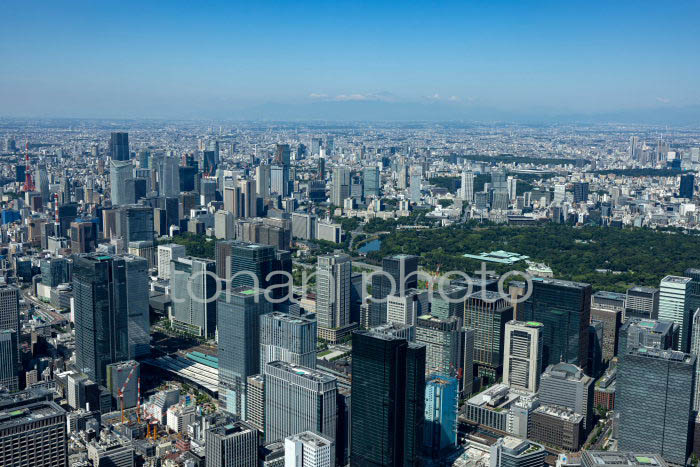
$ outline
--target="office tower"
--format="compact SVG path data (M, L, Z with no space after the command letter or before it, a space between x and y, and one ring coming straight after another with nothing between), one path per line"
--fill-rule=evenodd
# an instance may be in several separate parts
M421 198L422 174L422 166L412 166L410 169L410 174L409 189L410 199L412 203L419 203Z
M223 209L235 215L241 213L240 202L240 187L236 186L224 186L223 191Z
M130 158L129 146L128 133L124 132L112 132L110 140L109 153L110 157L115 161L128 161Z
M128 355L131 359L148 356L150 352L150 328L149 305L149 284L148 263L146 259L137 256L125 255L123 259L126 275L126 295L128 315Z
M265 364L265 443L282 440L287 437L304 431L311 430L335 439L337 420L337 379L325 373L279 361Z
M691 279L690 286L690 297L689 306L693 313L700 307L700 269L694 268L689 268L684 271L684 277L687 277Z
M542 371L543 333L543 324L536 322L509 321L505 326L504 363L503 382L513 389L518 389L534 393L539 390L540 375Z
M265 198L269 197L270 193L270 166L265 164L260 164L256 169L256 193L258 197Z
M202 180L200 184L200 204L203 206L207 206L211 202L215 201L216 199L217 183L215 179L211 179L207 178Z
M158 191L160 196L171 197L177 197L180 193L180 173L179 160L175 157L168 156L158 157L156 166L158 181Z
M509 203L509 196L507 178L505 169L499 169L491 172L492 203L491 204L492 209L497 210L507 210Z
M401 295L395 294L391 294L386 297L387 317L387 322L410 325L414 325L418 316L429 314L429 295L428 291L415 289L408 289Z
M289 181L290 177L289 166L283 165L274 165L270 167L270 193L280 195L286 198L289 194Z
M697 308L693 316L692 327L692 333L690 353L696 357L700 356L700 309ZM696 372L694 384L695 384L693 402L693 410L696 412L700 411L700 369L696 368Z
M234 216L230 211L224 210L219 210L215 212L214 219L214 232L216 238L222 240L233 239L235 235L234 222Z
M316 339L317 332L315 320L291 315L286 313L273 312L261 316L260 322L260 368L264 370L266 362L281 361L312 369L316 367Z
M540 377L539 399L542 404L567 408L584 417L584 430L590 429L593 419L593 400L594 382L592 378L585 375L579 367L566 363L550 364Z
M375 166L370 167L365 167L363 170L363 174L364 196L367 199L375 197L379 197L381 194L381 181L379 167Z
M425 395L425 346L410 343L404 339L371 331L357 331L353 333L352 350L353 371L351 409L351 465L394 466L416 464L423 438L423 430Z
M677 336L678 330L677 325L670 321L652 320L630 317L620 328L617 352L620 358L630 350L634 348L647 347L652 347L661 350L667 350L672 349Z
M692 303L692 288L691 279L686 277L672 276L667 276L661 279L659 297L659 311L658 315L660 320L672 321L679 326L679 331L678 344L673 349L688 353L690 346L692 316L695 310L691 309Z
M497 292L483 290L472 294L467 299L464 312L464 326L475 329L474 352L474 362L478 367L478 376L494 383L501 374L503 361L505 324L513 319L513 308L508 301Z
M205 451L206 467L258 467L258 434L256 429L241 421L212 426L205 431Z
M131 162L127 160L126 161L112 160L110 163L110 194L113 207L129 203L129 197L127 190L126 180L133 178L133 168Z
M578 182L574 184L574 203L580 203L588 201L589 189L589 182Z
M351 173L350 170L344 167L339 166L334 168L332 181L331 200L332 204L337 207L342 207L344 204L344 200L350 196L350 177Z
M205 175L209 176L213 176L216 172L217 166L217 158L216 151L212 150L206 150L202 152L202 171Z
M19 361L17 332L13 329L0 330L0 387L8 390L12 392L19 390L18 362Z
M92 255L74 257L73 287L74 301L76 356L76 367L99 385L106 385L106 365L128 359L129 351L129 328L126 269L123 258L118 257Z
M316 308L319 330L319 337L326 339L329 332L334 329L343 328L350 324L350 306L352 263L349 256L344 254L318 256L316 286L317 293Z
M426 346L426 373L448 376L456 376L461 375L464 363L463 357L464 345L464 330L461 326L461 319L454 317L446 319L441 319L428 315L422 315L417 318L415 325L415 342Z
M248 376L246 387L246 413L247 423L256 428L260 433L264 433L265 419L265 376L262 374Z
M54 402L48 401L21 404L11 409L0 410L0 465L7 466L25 466L64 467L68 466L67 449L68 442L67 435L66 412Z
M679 197L682 198L693 199L694 195L694 174L690 173L689 174L685 174L681 176L679 190Z
M543 354L542 363L544 367L562 361L585 367L588 359L588 336L590 321L591 284L543 278L533 278L533 292L526 301L518 306L518 319L524 321L535 321L543 323Z
M387 322L387 309L386 296L393 294L403 295L407 289L417 289L417 282L418 256L399 254L383 258L382 263L382 272L372 274L372 300L370 300L370 327L374 327Z
M474 203L474 182L475 176L473 172L469 171L463 171L461 175L461 186L460 191L461 199L469 203Z
M313 156L319 156L321 147L322 145L322 139L317 137L315 137L311 139L311 152Z
M217 300L218 315L219 397L223 408L226 412L245 420L247 416L246 394L247 390L247 378L261 372L260 363L261 358L260 335L260 316L272 312L272 305L264 298L264 291L246 286L241 286L222 293Z
M232 253L234 245L238 244L238 242L231 240L220 240L216 242L215 249L216 274L220 281L226 280L227 281L231 279L232 259ZM222 283L222 287L225 287L225 283Z
M618 442L620 451L652 452L659 454L670 463L685 465L689 452L690 423L692 419L694 382L696 367L696 356L675 351L644 348L628 350L619 363L617 376L615 410L619 415Z
M310 213L298 212L294 212L292 215L292 237L307 240L311 240L315 239L316 223L316 216Z
M0 331L7 330L14 330L18 338L20 334L19 307L20 290L13 286L5 285L0 285Z
M461 390L463 395L468 396L473 392L474 386L474 347L476 331L472 328L464 327L463 330L464 341L463 350L463 366L462 385Z
M215 298L218 284L215 274L215 262L210 260L192 257L181 257L171 260L171 270L170 274L172 305L171 320L173 327L187 333L206 338L211 338L215 336L217 306Z
M159 279L168 280L170 279L170 261L186 256L185 246L172 243L168 244L158 245L157 251L158 277Z
M659 304L659 289L648 287L635 286L627 290L625 304L625 320L630 317L634 317L650 319L654 320L658 318Z
M443 286L437 293L433 295L430 307L430 314L441 319L447 319L450 317L456 317L463 318L464 305L468 294L468 288L451 284Z
M117 213L117 217L116 230L117 236L121 237L126 245L132 242L137 242L141 241L150 242L154 242L154 232L153 207L142 205L129 205L120 207Z
M285 438L284 443L284 467L335 467L334 443L332 438L325 437L310 431L305 431Z
M95 223L88 221L83 221L81 222L72 222L70 226L71 251L75 254L88 253L95 250L97 242L97 226Z
M257 207L257 198L255 180L239 180L238 183L241 189L241 198L240 203L242 211L238 217L254 218L258 216Z
M276 251L273 246L250 243L237 243L232 246L230 262L231 266L231 279L233 287L244 286L266 289L274 285L278 286L269 293L275 298L281 298L287 295L288 289L279 285L287 282L282 274L276 274L267 279L270 274L279 271L285 271L291 273L291 261L287 252Z
M423 444L424 454L433 458L438 458L443 453L453 449L457 446L457 435L458 391L458 383L457 378L434 374L426 379L425 400L425 418L423 431L424 435Z
M275 150L274 163L278 165L290 165L291 153L289 144L277 144Z
M566 201L566 185L562 184L555 184L554 189L553 203L559 205Z
M547 452L543 446L527 440L523 440L512 436L506 436L497 440L490 448L490 465L493 467L543 467Z
M622 324L622 318L626 305L626 295L618 293L603 291L598 291L591 296L591 320L597 320L603 322L602 358L606 362L610 361L616 354L617 344L619 333L619 329Z

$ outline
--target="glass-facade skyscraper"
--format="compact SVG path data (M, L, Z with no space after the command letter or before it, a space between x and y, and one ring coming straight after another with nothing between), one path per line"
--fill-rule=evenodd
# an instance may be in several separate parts
M217 302L213 299L217 289L217 281L215 275L215 261L200 258L188 257L181 257L170 261L171 271L170 275L172 300L172 320L173 326L190 334L208 338L214 337L216 329L216 314Z
M112 160L121 161L127 161L130 159L129 144L128 133L124 132L111 132L109 152Z
M402 338L371 331L358 331L353 333L352 350L353 369L351 411L351 465L394 466L415 465L423 440L423 430L425 395L425 346L411 343Z
M383 258L382 263L382 269L385 274L376 274L372 275L372 298L380 302L370 302L370 327L374 327L387 322L387 308L386 297L391 294L398 295L402 295L407 289L417 288L418 278L416 273L418 268L418 257L412 255L399 254Z
M223 410L242 419L246 420L246 385L248 377L260 373L261 350L260 345L260 328L261 316L272 312L272 305L264 298L264 291L246 286L242 286L222 293L217 300L218 340L219 378L219 399L222 403Z
M586 370L588 355L588 337L590 321L591 284L544 278L533 278L533 291L530 296L525 302L518 306L518 319L522 321L535 321L543 324L543 351L542 366L546 367L551 364L562 362L572 363Z
M690 446L690 430L693 411L693 397L696 366L696 356L676 351L647 348L642 347L629 350L622 356L618 369L616 387L615 411L619 413L619 449L623 451L659 453L666 461L685 466Z
M76 256L74 260L73 285L74 299L76 355L76 367L100 385L106 385L106 366L111 363L127 360L129 355L128 318L126 267L122 258L103 255Z

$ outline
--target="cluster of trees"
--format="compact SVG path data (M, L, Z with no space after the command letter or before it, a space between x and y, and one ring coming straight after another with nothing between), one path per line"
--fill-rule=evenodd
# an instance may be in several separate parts
M637 177L671 177L693 172L694 171L685 171L678 169L664 169L642 168L637 169L622 169L600 170L594 173L602 175L613 174L618 176Z
M385 220L386 219L373 218L366 223L363 229L364 232L371 233L395 230L399 225L432 225L435 221L432 219L426 218L425 214L430 211L426 209L414 209L408 216Z
M198 235L186 232L179 235L177 235L168 240L159 242L162 243L174 243L185 246L187 255L202 258L211 259L215 259L215 241L203 235Z
M389 254L403 253L419 255L422 266L433 271L441 264L441 271L460 270L470 274L481 267L479 261L462 257L464 253L475 254L497 250L506 250L529 256L533 261L542 262L551 267L556 278L591 283L594 289L623 292L631 285L657 286L666 274L682 275L686 268L700 267L700 236L696 235L658 231L645 228L634 228L576 227L567 225L551 224L529 227L518 227L502 225L481 225L471 222L464 225L426 230L406 230L394 231L383 238L380 251L368 254L369 259L378 260ZM489 268L501 273L514 269L525 270L526 264L522 262L513 266L488 263Z
M562 165L576 164L579 159L561 158L544 158L530 157L516 156L512 154L501 154L497 156L479 155L457 155L455 157L471 161L494 163L513 163L547 165L557 166Z

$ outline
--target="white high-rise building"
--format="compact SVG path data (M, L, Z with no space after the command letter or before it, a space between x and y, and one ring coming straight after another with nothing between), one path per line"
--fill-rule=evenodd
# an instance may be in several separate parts
M171 156L165 156L157 160L157 172L159 188L159 192L161 196L172 197L177 197L180 192L179 161L178 158Z
M158 263L158 279L170 280L170 261L179 258L184 257L186 254L185 246L172 243L171 244L159 245L157 249Z
M264 198L269 197L270 193L270 166L264 164L256 167L256 190L257 196Z
M475 176L473 172L469 171L463 171L461 175L461 187L460 189L461 199L467 202L472 203L474 200L474 182Z
M427 291L422 291L414 289L407 289L403 295L397 294L386 296L387 304L387 322L397 324L415 325L417 317L422 315L428 313L428 305L429 299Z
M285 461L284 467L335 467L334 444L332 440L326 437L317 434L311 431L306 431L286 438L284 444Z
M332 329L342 328L350 324L350 313L351 303L350 299L351 287L352 263L349 256L344 254L318 256L317 264L316 291L317 289L316 311L319 328Z
M536 393L539 387L540 374L542 373L543 327L542 323L532 322L509 321L505 326L503 382L512 388Z
M690 351L690 343L691 339L690 330L694 311L691 306L691 279L686 277L674 276L669 275L663 278L660 283L659 302L659 311L658 316L659 320L665 320L675 322L679 327L678 350L685 352Z
M111 189L110 194L113 207L114 206L126 204L128 200L128 195L126 191L126 180L132 178L133 178L133 172L132 163L129 161L120 161L112 160L110 164L110 183Z
M554 204L559 204L563 203L566 199L566 185L562 184L556 184L554 187L554 196L553 200Z
M517 178L510 176L507 179L507 184L509 196L509 199L512 201L516 199L517 193Z
M233 239L235 234L234 225L234 217L232 213L226 210L220 210L216 212L214 217L215 235L216 239L225 239L223 240Z

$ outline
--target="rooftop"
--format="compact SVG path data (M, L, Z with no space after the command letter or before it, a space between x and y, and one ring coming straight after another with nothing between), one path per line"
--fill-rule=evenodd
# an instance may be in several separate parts
M588 459L587 465L606 466L665 466L666 462L657 454L642 453L622 452L598 451L584 451L583 456Z
M281 361L274 361L266 364L266 365L289 373L293 373L299 376L321 383L326 383L336 381L336 378L328 375L319 371L296 365Z
M54 402L46 401L42 401L10 409L0 412L0 431L17 425L35 422L44 419L61 415L67 413L63 409Z

